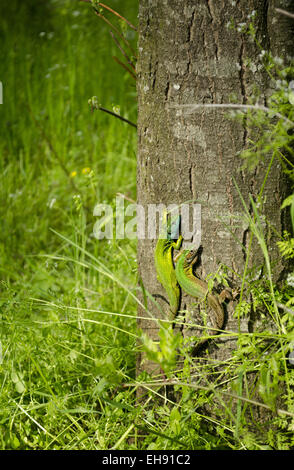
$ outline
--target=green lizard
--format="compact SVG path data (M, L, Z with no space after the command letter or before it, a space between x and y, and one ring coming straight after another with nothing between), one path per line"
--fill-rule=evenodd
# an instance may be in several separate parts
M226 289L218 296L211 294L208 289L208 284L204 281L196 277L193 273L193 267L198 258L198 250L184 250L178 257L176 264L175 272L177 280L182 289L188 294L201 300L207 300L209 318L212 324L212 328L210 331L210 335L217 333L212 329L220 329L223 327L225 315L224 314L224 310L221 304L227 298L231 298L229 293ZM204 339L197 344L198 347L208 339Z
M157 277L167 293L170 306L170 318L174 319L179 308L180 300L180 288L176 278L173 260L173 250L180 248L182 241L182 236L180 235L176 242L174 241L178 235L180 223L180 215L173 221L168 217L168 213L166 211L163 215L162 224L162 232L157 242L154 255Z

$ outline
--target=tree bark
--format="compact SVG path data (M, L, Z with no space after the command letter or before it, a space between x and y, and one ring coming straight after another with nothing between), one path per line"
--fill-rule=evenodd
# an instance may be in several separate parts
M203 248L198 274L204 277L217 270L220 262L232 268L232 286L238 286L244 269L245 257L243 248L247 249L249 241L249 227L236 217L243 214L243 206L233 181L233 177L249 207L249 193L256 200L268 169L269 161L260 166L252 173L241 169L242 162L237 153L247 147L251 134L239 123L227 117L228 109L199 107L194 109L177 105L234 103L249 104L252 96L258 89L259 103L266 106L270 87L269 79L258 59L260 51L247 34L235 32L228 27L232 18L237 26L249 21L248 17L255 11L257 34L259 40L265 50L272 49L273 55L286 56L293 43L293 20L275 12L276 6L290 11L290 2L283 1L249 0L230 1L218 0L141 0L139 14L138 98L138 166L137 181L138 203L146 207L149 203L179 204L189 200L201 204L202 224L201 244ZM278 162L273 161L263 193L266 202L263 208L265 215L279 234L284 229L280 206L286 192L286 182ZM139 274L145 289L156 296L162 307L167 312L168 304L160 299L167 296L157 280L153 259L156 240L139 240L138 253ZM253 327L254 319L240 321L233 316L234 306L232 302L228 307L225 329L232 331L246 331ZM157 337L158 327L154 321L140 318L146 316L146 312L139 307L138 318L139 326L153 339ZM229 357L236 345L234 340L228 340L219 348L211 347L211 354L218 359ZM262 254L254 239L248 267L263 263ZM275 234L266 227L271 259L278 260ZM141 356L138 359L138 374L143 370L151 372L157 368ZM152 302L148 301L148 307L158 318L159 314ZM275 273L277 279L284 268L278 261ZM183 334L191 334L184 327ZM187 302L184 297L181 308Z

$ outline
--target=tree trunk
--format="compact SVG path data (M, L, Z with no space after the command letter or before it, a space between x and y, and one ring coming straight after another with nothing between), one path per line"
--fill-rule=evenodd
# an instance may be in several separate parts
M235 103L248 104L257 88L260 94L259 103L266 106L270 86L267 74L259 65L258 57L261 51L246 33L234 31L228 26L232 18L239 30L255 11L257 37L265 50L271 49L274 55L285 56L292 44L293 21L275 11L275 6L289 10L289 1L245 0L233 1L215 0L140 0L139 21L138 94L138 167L137 181L138 203L147 208L148 204L168 204L192 201L201 204L202 246L201 265L198 272L203 278L216 270L221 262L231 268L231 281L233 286L239 286L245 263L244 248L248 249L249 237L249 227L236 218L243 214L243 206L233 181L233 177L249 207L249 193L256 201L268 168L269 161L260 166L252 173L241 169L242 162L238 156L239 152L247 147L250 137L247 130L235 120L228 118L228 109L208 107L190 108L181 105ZM279 165L275 160L271 166L263 193L266 202L263 207L264 214L272 223L277 232L281 233L284 227L281 218L280 206L286 191L285 180ZM161 300L166 295L156 276L153 257L156 240L139 239L138 250L139 274L145 289L156 297L162 308L167 311L168 303ZM233 314L235 305L232 301L228 307L225 329L231 331L246 331L254 326L254 318L240 321ZM236 345L234 340L221 341L222 347L211 346L210 354L219 359L228 358ZM139 318L146 317L146 312L140 308L138 321L141 328L153 339L157 338L158 326L155 321ZM253 239L249 267L263 263L262 253ZM277 259L276 235L267 231L271 259ZM155 370L155 365L139 356L138 361L138 372ZM148 300L148 308L156 317L160 316L152 302ZM283 269L282 264L277 264L275 274L278 278ZM189 329L184 328L183 334L190 335ZM184 298L181 307L188 301Z

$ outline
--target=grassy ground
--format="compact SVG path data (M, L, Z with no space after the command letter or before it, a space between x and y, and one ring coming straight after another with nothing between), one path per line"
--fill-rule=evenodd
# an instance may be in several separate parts
M88 3L70 0L29 1L7 0L0 3L0 80L3 84L4 103L0 105L0 203L1 219L0 242L0 449L293 449L294 370L287 359L293 344L293 275L279 289L272 283L269 261L266 266L264 278L259 281L248 271L240 275L252 297L252 305L241 299L235 313L239 319L247 318L251 308L262 312L262 330L251 333L223 332L236 337L236 349L228 360L215 363L204 357L193 363L188 351L168 329L161 327L160 349L146 338L146 351L164 367L172 365L178 346L184 359L176 372L167 368L167 377L177 381L173 396L160 374L157 388L149 386L147 376L138 377L147 392L145 403L136 402L135 364L137 343L136 317L136 243L129 240L98 241L92 234L96 219L92 211L97 203L108 203L114 208L118 191L130 199L136 198L136 133L134 128L100 111L91 112L87 100L95 95L102 106L111 110L120 106L121 115L136 122L136 102L135 83L131 76L112 59L112 54L122 58L110 36L107 25L95 15ZM265 115L256 122L254 114L246 120L261 129L269 129L266 149L262 138L248 151L251 157L270 151L276 152L283 163L290 163L280 151L284 144L292 156L293 136L279 120L274 122ZM293 122L293 100L282 78L270 106ZM261 221L253 203L254 219L244 207L245 222L260 244L265 260L269 259ZM110 5L136 24L138 2L134 0L111 0ZM292 235L288 234L281 242L281 252L290 259L294 256ZM129 28L128 38L136 48L136 34ZM274 319L275 329L268 328L270 318ZM261 421L255 418L265 410ZM287 174L293 177L293 165ZM293 77L293 67L286 72Z
M130 285L135 285L135 243L99 241L92 236L95 221L93 210L98 201L113 204L118 191L135 199L136 135L135 129L100 111L91 112L87 101L96 94L101 104L107 108L119 105L124 116L136 121L135 81L110 57L119 53L110 36L107 27L85 3L68 1L35 2L7 1L1 4L1 45L0 78L3 84L4 103L0 107L0 179L1 229L0 233L1 279L1 344L2 348L0 448L106 448L118 438L115 422L123 412L118 398L109 397L116 405L105 404L101 399L109 380L113 383L120 374L134 375L135 360L134 356L135 304L131 296L113 280L113 273ZM127 0L122 3L114 0L111 5L132 20L136 20L137 1ZM126 313L127 317L116 316L115 312ZM137 38L129 33L134 44ZM106 313L92 312L93 308Z

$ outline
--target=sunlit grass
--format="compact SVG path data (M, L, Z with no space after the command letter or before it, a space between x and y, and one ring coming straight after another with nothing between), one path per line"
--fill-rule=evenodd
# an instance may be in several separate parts
M252 199L250 210L244 205L244 219L261 247L267 269L264 279L256 279L246 264L244 273L233 273L242 283L240 301L233 314L241 320L246 319L251 308L260 310L260 330L244 332L224 330L217 335L218 339L235 340L236 347L231 356L221 360L206 354L193 358L182 338L178 341L166 321L160 322L160 341L153 341L136 329L136 311L139 304L150 322L157 322L154 312L148 312L138 291L135 240L97 240L93 235L95 205L101 201L115 207L117 192L125 195L127 200L136 200L136 133L134 128L98 110L91 112L87 100L96 95L100 105L110 109L120 109L123 116L136 123L135 81L111 57L117 50L104 22L96 17L87 3L62 0L43 2L10 0L0 6L0 77L4 90L4 104L0 106L0 201L1 219L0 242L0 409L0 449L280 449L293 447L293 372L287 359L293 339L293 298L287 289L279 291L273 281L267 245L257 207ZM146 372L136 377L136 358L143 341L146 354L150 353L162 367L151 378ZM135 24L138 4L136 0L112 0L111 5ZM262 423L256 422L256 409L268 412ZM135 31L128 31L128 38L136 48ZM181 329L185 321L180 315L176 321ZM252 297L253 308L247 300L248 291ZM229 274L231 266L220 266ZM272 317L277 329L268 322ZM142 400L136 400L139 388ZM189 327L205 328L191 323ZM159 306L152 298L154 309ZM179 353L176 365L173 361Z
M101 104L110 109L119 105L123 113L136 121L135 87L125 72L112 58L115 46L104 23L96 17L89 6L81 2L53 1L39 7L39 12L17 2L1 6L1 49L0 76L4 90L4 103L0 108L0 175L1 231L0 235L1 317L2 362L1 367L1 448L105 448L117 439L116 430L109 425L102 398L122 373L134 378L135 368L134 346L136 305L129 293L111 279L101 275L92 266L87 266L83 250L87 249L94 258L103 260L109 272L125 280L127 285L135 286L135 242L99 242L92 235L94 223L93 210L98 201L114 204L116 193L121 192L135 199L136 131L127 125L98 111L92 114L87 101L93 95L99 96ZM136 16L136 2L126 1L120 11L133 20ZM123 412L118 405L113 408L113 418ZM128 317L121 317L114 312L128 313ZM111 320L102 311L114 313ZM33 13L35 21L28 20ZM61 239L55 231L67 238Z

